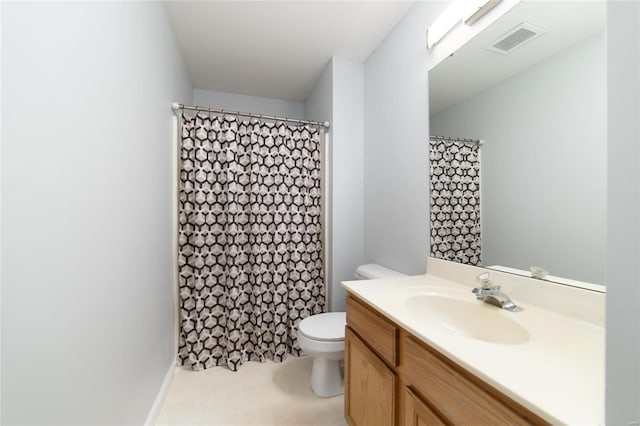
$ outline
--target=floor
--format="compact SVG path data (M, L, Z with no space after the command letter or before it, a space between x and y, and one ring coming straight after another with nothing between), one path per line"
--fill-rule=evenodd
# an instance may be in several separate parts
M218 425L295 426L314 425L339 426L346 425L343 415L343 395L330 398L318 398L309 387L309 380L312 361L310 357L290 357L282 363L275 363L268 361L264 363L250 362L243 365L236 373L222 367L216 367L198 372L181 369L177 370L155 425Z

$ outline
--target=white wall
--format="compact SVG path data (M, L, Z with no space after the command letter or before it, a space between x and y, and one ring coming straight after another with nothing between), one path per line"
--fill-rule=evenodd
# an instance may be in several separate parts
M424 273L429 246L428 173L428 102L426 29L447 6L447 2L417 2L365 63L364 72L365 127L364 164L364 257L367 262L374 262L410 274Z
M482 265L503 265L526 270L535 265L543 266L553 275L602 284L604 280L606 189L606 52L605 39L603 34L586 40L482 92L432 116L430 120L431 134L484 140L482 147Z
M277 99L253 96L231 93L202 89L193 89L193 102L195 105L228 110L277 116L300 119L304 118L304 103Z
M171 100L191 103L192 88L162 2L2 3L2 424L143 424L174 357L174 322L172 220L172 123Z
M335 311L344 311L346 294L340 283L345 280L352 280L355 270L363 261L363 131L364 121L363 98L363 68L361 64L334 57L329 63L305 102L305 119L317 121L330 121L329 153L330 160L327 164L331 169L329 185L329 211L328 232L330 236L327 246L327 258L329 262L329 276L327 280L330 296L330 310Z
M640 213L640 46L640 3L633 1L609 1L607 9L608 112L607 256L606 273L607 294L606 307L606 424L625 425L640 424Z

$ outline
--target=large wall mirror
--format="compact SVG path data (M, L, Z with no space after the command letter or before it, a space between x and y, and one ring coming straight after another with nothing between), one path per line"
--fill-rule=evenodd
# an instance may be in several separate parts
M606 1L582 1L552 2L525 0L517 5L429 72L430 135L483 140L480 150L482 259L481 266L515 272L529 273L531 266L544 267L552 280L572 284L571 280L604 285L606 189L606 46L605 41ZM491 49L499 39L524 23L531 32L545 31L505 53Z

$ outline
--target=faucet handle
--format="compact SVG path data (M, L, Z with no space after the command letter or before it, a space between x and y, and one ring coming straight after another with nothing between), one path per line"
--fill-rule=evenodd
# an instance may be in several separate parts
M494 288L492 284L491 276L489 272L485 272L476 276L476 280L478 284L480 284L482 289L488 290Z

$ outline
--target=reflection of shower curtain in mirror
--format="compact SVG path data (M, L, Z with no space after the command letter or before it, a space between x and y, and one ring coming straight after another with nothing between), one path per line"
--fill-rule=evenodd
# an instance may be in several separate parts
M323 280L321 162L321 131L317 128L251 120L243 121L231 116L213 117L203 114L190 117L183 114L179 177L179 302L180 306L179 363L196 371L221 364L235 370L246 361L282 361L288 354L301 355L297 340L297 327L301 319L325 311L325 292Z
M430 249L432 257L472 265L480 265L481 259L480 185L480 159L479 144L460 139L431 137L429 169L430 177L430 224L431 236Z

